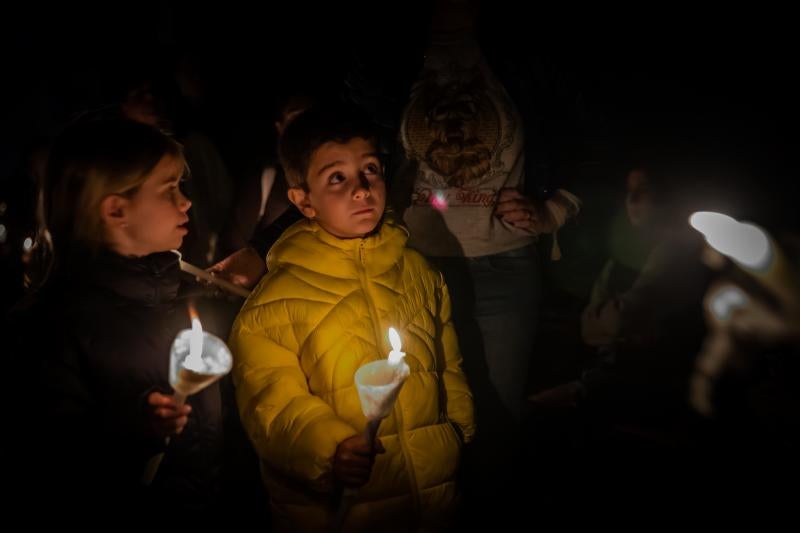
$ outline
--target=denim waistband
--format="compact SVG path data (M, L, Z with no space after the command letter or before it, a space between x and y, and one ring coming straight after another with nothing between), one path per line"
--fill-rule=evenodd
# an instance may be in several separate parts
M469 257L443 256L435 256L428 258L435 263L439 263L444 262L449 263L455 261L475 262L479 262L493 258L527 258L536 256L536 244L534 243L528 245L499 253L480 256Z
M522 247L497 253L482 256L468 257L464 258L468 262L480 262L485 260L489 260L493 258L527 258L536 256L536 247L535 243L533 243Z
M487 255L483 257L532 257L536 255L536 244L530 244L525 246L518 248L494 254Z

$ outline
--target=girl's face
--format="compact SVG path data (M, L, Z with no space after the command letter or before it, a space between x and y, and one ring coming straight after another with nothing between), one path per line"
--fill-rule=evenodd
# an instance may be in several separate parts
M184 163L182 159L165 154L127 205L126 222L122 228L129 248L129 255L142 256L157 252L161 252L179 248L188 230L186 226L189 220L187 212L192 202L181 193L179 183L184 171Z

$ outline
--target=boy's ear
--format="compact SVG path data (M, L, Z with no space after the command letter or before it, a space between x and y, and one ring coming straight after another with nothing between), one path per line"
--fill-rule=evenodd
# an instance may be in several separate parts
M300 187L290 187L287 192L289 200L298 208L305 217L312 219L316 216L316 211L311 205L308 192Z
M100 204L101 218L107 226L116 228L126 226L128 221L127 217L130 200L125 197L120 195L112 194L103 199Z

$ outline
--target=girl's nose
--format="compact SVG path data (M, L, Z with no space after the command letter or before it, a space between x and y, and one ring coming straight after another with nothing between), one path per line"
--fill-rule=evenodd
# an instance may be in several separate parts
M183 212L187 212L192 205L192 201L181 192L179 192L179 199L178 203L179 209Z

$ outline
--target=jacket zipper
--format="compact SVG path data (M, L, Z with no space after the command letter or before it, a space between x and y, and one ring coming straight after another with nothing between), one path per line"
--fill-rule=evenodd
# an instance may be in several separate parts
M396 419L398 436L402 453L408 468L409 481L411 486L411 490L412 500L416 515L419 515L420 509L420 503L415 470L408 451L408 445L404 429L404 421L402 413L402 407L400 404L400 397L398 396L393 407L393 411ZM359 275L362 287L366 297L376 337L376 346L381 347L380 339L382 339L379 318L366 273L365 242L363 239L359 245L358 253Z

